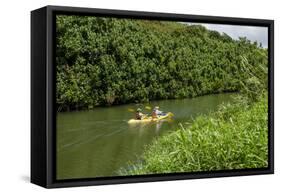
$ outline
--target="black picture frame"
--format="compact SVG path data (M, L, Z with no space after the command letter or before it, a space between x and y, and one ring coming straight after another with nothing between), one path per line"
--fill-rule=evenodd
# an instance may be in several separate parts
M174 180L206 178L266 174L274 174L274 81L274 21L270 20L241 18L193 15L146 12L102 9L53 6L47 6L31 12L31 182L38 185L48 188L112 184ZM56 89L55 76L56 71L55 62L55 29L55 18L56 14L70 14L127 18L133 18L150 19L174 21L184 21L202 23L230 24L235 25L260 26L268 27L268 55L269 64L268 81L269 87L268 134L269 141L268 146L268 168L258 169L230 170L224 171L204 172L178 173L132 176L94 178L59 180L56 179L56 115L55 87Z

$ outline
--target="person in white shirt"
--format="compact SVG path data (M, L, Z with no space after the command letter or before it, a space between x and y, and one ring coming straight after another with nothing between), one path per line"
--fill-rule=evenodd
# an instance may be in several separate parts
M152 116L153 118L157 118L159 116L163 115L163 112L159 110L159 107L157 106L153 109Z

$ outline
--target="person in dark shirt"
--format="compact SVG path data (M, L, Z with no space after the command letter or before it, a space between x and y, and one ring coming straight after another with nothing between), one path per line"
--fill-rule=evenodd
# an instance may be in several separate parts
M142 119L144 115L141 111L142 111L139 107L136 112L136 118L137 120L141 120Z

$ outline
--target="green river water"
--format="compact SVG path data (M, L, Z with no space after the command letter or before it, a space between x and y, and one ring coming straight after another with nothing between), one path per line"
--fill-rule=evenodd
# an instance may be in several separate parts
M133 163L136 162L143 152L145 146L150 144L153 139L166 134L175 130L179 127L179 123L184 123L191 122L193 118L200 114L204 114L217 109L220 104L232 101L233 94L215 94L191 99L169 100L154 101L145 105L154 106L160 106L161 110L174 113L174 118L170 121L154 122L143 124L128 124L127 121L133 117L133 113L128 111L129 108L136 108L137 106L133 104L99 108L94 108L94 110L86 111L66 112L57 114L57 179L86 178L114 176L118 175L119 168L127 168L129 162ZM143 112L148 112L145 108Z

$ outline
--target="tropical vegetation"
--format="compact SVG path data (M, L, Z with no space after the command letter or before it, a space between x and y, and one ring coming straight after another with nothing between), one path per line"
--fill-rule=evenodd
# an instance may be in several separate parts
M195 118L192 124L181 124L177 130L167 135L154 140L152 144L146 147L143 155L137 164L133 163L127 168L122 168L119 173L123 175L133 175L178 172L189 172L208 171L259 168L266 168L268 164L268 119L267 115L268 109L266 96L260 96L259 101L251 105L243 103L244 106L240 103L221 105L220 110L209 115L203 115Z
M236 41L226 34L209 30L202 26L176 22L97 17L87 16L71 16L59 15L56 19L56 63L57 73L56 98L58 111L62 111L78 109L89 109L99 106L108 106L129 103L142 103L158 99L173 99L194 97L209 94L228 92L238 92L234 103L221 105L218 111L196 117L191 124L182 124L172 133L155 139L152 144L147 146L138 163L120 170L120 175L145 174L202 171L267 167L268 150L268 107L267 102L268 78L268 51L256 42L252 42L243 36Z
M118 104L146 102L157 99L173 99L191 97L215 93L240 91L244 88L240 81L249 79L249 74L245 70L245 64L252 66L251 70L265 68L267 64L267 49L261 48L257 42L252 43L245 38L234 40L226 34L221 34L215 31L207 30L204 26L173 22L107 18L103 17L58 15L56 19L56 49L57 87L56 98L58 111L92 108L96 106L106 106ZM257 87L255 80L248 80Z
M267 67L263 66L257 67L261 64L256 64L252 66L244 61L242 66L244 71L248 74L248 79L240 81L242 88L240 93L234 97L235 99L234 103L221 104L218 111L196 117L191 124L180 124L177 130L165 136L155 139L151 145L147 146L143 154L140 158L138 164L131 164L126 168L122 168L118 173L122 175L132 175L161 173L178 172L191 172L208 171L259 168L264 168L268 167L268 104L267 81Z

